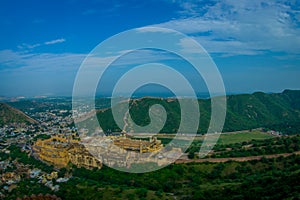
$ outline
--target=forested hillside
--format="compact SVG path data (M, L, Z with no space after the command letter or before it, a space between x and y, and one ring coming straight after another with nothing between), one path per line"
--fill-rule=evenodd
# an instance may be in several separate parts
M261 127L269 129L274 129L282 132L286 134L291 134L298 133L300 129L300 91L292 90L286 90L281 93L275 93L269 94L258 92L251 94L244 94L227 96L227 112L223 132L251 129ZM161 132L168 133L173 133L177 131L180 123L180 105L176 99L141 98L143 99L134 99L130 101L130 114L137 125L147 125L150 121L148 113L149 107L154 104L161 104L167 112L168 117L165 125ZM201 114L198 132L203 133L207 132L207 128L210 120L210 99L198 99ZM112 115L111 109L106 109L98 111L98 119L103 130L122 131L114 122Z

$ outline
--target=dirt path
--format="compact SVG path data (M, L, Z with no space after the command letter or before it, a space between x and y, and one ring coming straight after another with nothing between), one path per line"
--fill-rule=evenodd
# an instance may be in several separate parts
M125 114L123 118L124 125L122 130L126 132L126 129L128 126L130 131L130 125L128 121L130 114L130 112L129 112L132 106L132 105L133 104L129 105L129 107Z
M128 127L127 118L128 113L129 115L129 110L127 110L123 118L124 126L122 130L122 131L126 131L127 125Z
M263 157L268 158L272 158L283 157L287 157L293 155L293 154L300 155L300 151L296 151L298 152L288 153L287 153L268 155L256 156L242 157L224 158L214 158L196 159L179 159L175 162L176 164L183 163L195 163L208 162L217 163L230 161L234 161L243 162L253 160L259 160L263 158Z

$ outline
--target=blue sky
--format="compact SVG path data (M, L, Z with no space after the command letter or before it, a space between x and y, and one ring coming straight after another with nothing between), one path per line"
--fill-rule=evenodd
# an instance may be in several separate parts
M222 74L226 90L230 92L242 92L246 93L256 91L279 92L285 89L300 89L300 2L296 0L250 0L221 0L199 1L160 0L138 1L107 1L101 0L81 1L77 0L55 1L35 1L31 0L25 1L1 0L0 5L0 96L70 95L71 95L74 79L81 63L91 50L102 41L120 32L145 26L155 26L174 29L188 35L197 41L204 47L214 60Z

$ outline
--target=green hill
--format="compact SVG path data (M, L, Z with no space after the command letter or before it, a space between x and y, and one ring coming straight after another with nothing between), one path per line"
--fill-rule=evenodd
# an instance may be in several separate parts
M38 122L31 118L21 111L12 107L5 103L0 103L0 126L2 126L6 124L15 123L22 123L31 124L38 123Z
M258 92L251 94L231 95L227 96L227 110L225 123L223 132L231 131L244 130L262 127L269 129L274 129L287 134L300 133L300 91L296 90L286 90L281 93L275 93L269 94ZM142 98L143 99L134 99L130 101L130 113L135 123L142 126L147 125L150 121L148 113L149 107L154 104L161 104L167 110L167 120L165 125L161 132L168 133L175 133L179 127L180 119L180 107L178 101L174 99ZM198 132L203 133L207 132L207 128L210 120L210 99L198 99L201 116ZM116 124L113 119L111 109L104 110L99 110L97 114L100 125L104 130L121 131L121 129Z
M248 129L260 127L264 127L272 129L276 126L278 131L281 131L288 133L299 133L300 112L300 91L285 90L283 93L267 94L260 92L255 93L250 95L235 95L227 97L227 115L225 124L224 129L226 131L231 131ZM290 126L292 130L286 131L282 131Z

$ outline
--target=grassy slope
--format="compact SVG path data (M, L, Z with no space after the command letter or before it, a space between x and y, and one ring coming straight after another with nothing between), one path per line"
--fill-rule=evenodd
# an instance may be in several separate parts
M218 142L218 144L228 144L239 143L254 140L260 140L272 138L273 136L268 134L256 131L252 132L246 132L230 134L222 134L219 139Z

